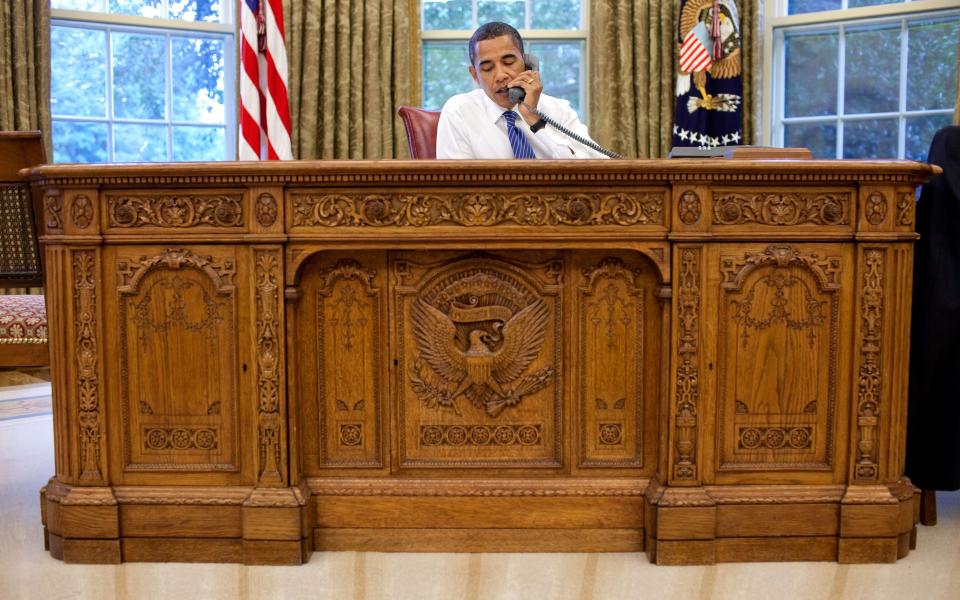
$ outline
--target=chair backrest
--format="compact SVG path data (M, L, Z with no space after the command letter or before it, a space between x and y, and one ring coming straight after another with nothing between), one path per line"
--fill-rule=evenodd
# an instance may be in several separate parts
M407 136L411 157L415 159L436 159L436 152L437 130L441 111L430 110L407 106L401 106L397 111L403 122Z
M0 288L37 286L42 284L42 260L37 239L41 210L38 197L31 192L29 182L18 174L21 169L36 166L46 162L41 133L37 131L0 131Z

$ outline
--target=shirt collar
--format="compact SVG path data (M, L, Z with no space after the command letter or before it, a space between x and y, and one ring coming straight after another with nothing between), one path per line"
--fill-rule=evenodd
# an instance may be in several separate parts
M494 123L498 121L506 110L501 106L496 103L486 95L485 91L482 88L475 91L481 96L481 105L487 120ZM518 118L517 120L518 124L522 119L515 106L512 111L517 114Z

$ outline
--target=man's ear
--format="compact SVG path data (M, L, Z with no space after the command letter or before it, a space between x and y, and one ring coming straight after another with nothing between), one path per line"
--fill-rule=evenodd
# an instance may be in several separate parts
M479 85L480 83L477 74L476 70L472 65L468 67L468 69L474 81Z

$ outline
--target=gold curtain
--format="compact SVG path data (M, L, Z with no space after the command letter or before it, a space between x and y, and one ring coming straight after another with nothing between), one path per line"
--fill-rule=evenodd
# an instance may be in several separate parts
M3 0L0 4L0 130L42 130L47 158L51 158L50 77L50 0Z
M647 158L665 157L671 146L676 76L679 5L678 0L592 0L590 7L590 131L600 143L616 149L628 157ZM754 86L753 71L759 64L759 54L754 37L757 21L756 13L759 0L738 0L742 49L743 113L744 143L751 143L754 138L753 113Z
M284 18L289 68L289 87L293 152L296 159L382 159L409 157L404 129L396 111L401 104L420 105L420 23L419 0L284 0Z
M39 130L43 133L46 156L51 160L50 69L50 0L3 0L0 4L0 130L14 131ZM0 294L42 293L42 288L10 288L0 290Z

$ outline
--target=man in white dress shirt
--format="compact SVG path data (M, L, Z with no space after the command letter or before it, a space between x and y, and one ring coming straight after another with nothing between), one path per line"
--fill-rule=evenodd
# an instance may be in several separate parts
M437 135L437 159L584 158L606 158L603 154L591 149L548 126L536 115L522 105L509 102L507 87L521 87L525 92L524 103L539 110L555 121L583 137L588 137L587 129L568 102L542 93L543 87L538 70L526 70L523 57L523 41L516 29L505 23L493 22L480 26L469 41L470 73L481 89L451 97L442 108Z

